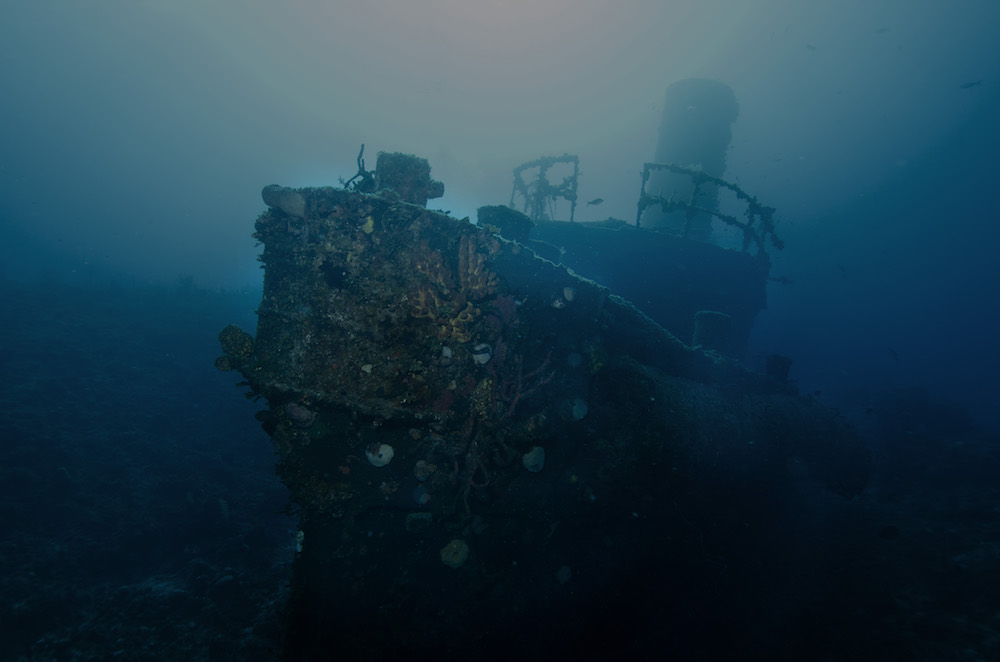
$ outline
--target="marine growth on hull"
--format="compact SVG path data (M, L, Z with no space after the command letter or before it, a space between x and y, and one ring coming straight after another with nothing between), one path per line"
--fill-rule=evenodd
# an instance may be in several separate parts
M543 637L550 605L573 599L571 590L608 591L621 569L656 558L657 565L700 577L677 589L694 603L705 599L706 563L718 546L733 544L732 532L722 535L717 525L766 518L746 495L786 480L793 465L841 494L852 495L864 486L868 460L860 441L839 419L778 376L750 372L740 365L731 335L751 323L756 310L708 313L691 301L678 303L688 330L702 328L684 342L612 290L536 253L533 220L507 207L482 208L478 225L426 209L426 200L444 191L425 160L402 154L381 154L375 171L344 188L264 188L265 211L255 222L265 276L255 337L231 325L219 334L224 353L216 365L241 372L250 394L268 403L258 418L275 444L279 474L290 490L301 521L290 611L289 657L345 642L338 636L362 626L389 634L379 642L357 643L358 651L390 653L398 645L460 648L518 631L521 638ZM767 267L738 251L725 251L730 269L741 270L763 286ZM620 235L630 250L639 229ZM590 232L579 223L563 223L572 232Z

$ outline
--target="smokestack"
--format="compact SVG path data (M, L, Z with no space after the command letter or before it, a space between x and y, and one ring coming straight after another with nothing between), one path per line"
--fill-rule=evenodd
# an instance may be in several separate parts
M667 88L655 158L655 163L669 163L701 170L710 175L721 178L726 168L726 158L732 135L731 126L738 116L739 106L734 93L728 85L714 80L694 78L675 82ZM645 189L650 194L690 201L692 184L689 178L659 170L649 180ZM684 222L683 213L665 214L657 207L651 207L644 213L642 226L680 232ZM711 216L699 213L688 225L688 237L700 240L709 240L711 233ZM700 198L694 203L700 207L715 210L718 204L718 192L716 186L702 186Z

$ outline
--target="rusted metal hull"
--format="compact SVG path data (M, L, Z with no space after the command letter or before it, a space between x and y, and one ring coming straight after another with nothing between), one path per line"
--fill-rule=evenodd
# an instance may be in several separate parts
M229 328L221 367L237 368L269 407L260 417L277 450L279 472L299 510L301 550L295 560L286 659L381 658L407 651L462 652L488 645L493 652L544 654L554 627L580 645L601 629L621 626L618 599L632 589L645 614L704 609L720 589L720 562L737 546L756 547L755 532L770 517L764 503L806 475L848 497L864 487L868 463L864 445L837 416L784 382L749 372L729 358L687 347L622 298L515 243L469 224L406 202L335 189L272 189L265 199L274 206L258 218L256 236L263 244L265 283L256 338Z

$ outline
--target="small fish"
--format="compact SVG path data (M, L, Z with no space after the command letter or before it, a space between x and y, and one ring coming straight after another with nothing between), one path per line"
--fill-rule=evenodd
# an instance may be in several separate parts
M888 351L893 359L897 362L901 361L898 354L893 348L889 347L888 347Z
M969 89L973 87L981 86L983 81L981 78L980 80L967 82L963 83L958 87L961 89Z
M594 206L599 205L604 202L603 198L596 198L592 200L587 202L586 205L588 207L593 205Z

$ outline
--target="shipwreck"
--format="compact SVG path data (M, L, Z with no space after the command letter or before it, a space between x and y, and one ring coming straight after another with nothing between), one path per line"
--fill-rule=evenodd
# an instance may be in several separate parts
M733 250L622 223L583 224L530 218L508 207L483 207L477 223L425 208L443 189L423 158L381 153L376 170L342 188L265 188L255 236L263 246L264 286L255 335L232 326L222 330L219 368L240 371L249 394L267 402L258 419L274 443L278 474L291 491L299 528L288 614L284 659L377 659L477 651L478 658L535 659L625 646L682 648L726 596L745 589L738 555L759 553L770 516L768 503L793 484L849 498L865 487L869 458L863 442L839 416L794 387L781 369L753 372L740 362L754 314L763 307L768 265L758 250ZM657 293L632 303L627 297L640 291Z

